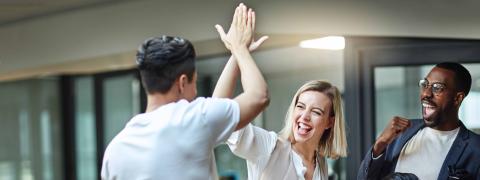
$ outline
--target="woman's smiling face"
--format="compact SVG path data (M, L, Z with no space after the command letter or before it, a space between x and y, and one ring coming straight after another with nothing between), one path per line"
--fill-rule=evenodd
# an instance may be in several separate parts
M332 103L328 96L320 92L314 91L305 91L299 95L298 100L295 106L293 113L293 131L295 142L302 143L312 142L313 143L318 144L325 130L332 127L334 120L334 116L330 116L332 109Z

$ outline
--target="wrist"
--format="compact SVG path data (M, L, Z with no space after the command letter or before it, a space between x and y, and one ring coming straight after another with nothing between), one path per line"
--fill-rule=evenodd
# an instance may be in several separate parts
M247 53L249 53L249 51L247 47L245 46L233 46L231 50L232 54L237 55Z
M383 141L376 141L373 147L373 148L372 152L374 157L376 157L383 153L385 149L388 144L389 143L387 143Z

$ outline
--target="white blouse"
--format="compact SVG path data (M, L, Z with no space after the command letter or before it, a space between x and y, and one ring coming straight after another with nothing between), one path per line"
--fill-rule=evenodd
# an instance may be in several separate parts
M269 132L261 128L249 124L244 128L233 133L228 140L227 143L232 152L236 155L247 160L248 178L250 180L296 180L294 179L303 180L306 172L306 168L303 164L301 158L292 148L291 142L279 137L276 133L271 131ZM314 170L313 180L328 180L328 175L327 164L325 158L319 157L317 159L315 171Z

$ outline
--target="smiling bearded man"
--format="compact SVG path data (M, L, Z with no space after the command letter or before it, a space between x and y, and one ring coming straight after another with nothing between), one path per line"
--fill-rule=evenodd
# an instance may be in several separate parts
M420 102L422 106L422 113L423 119L410 120L400 117L394 117L388 124L371 149L366 155L360 167L357 179L380 179L394 172L415 174L420 179L480 179L480 143L480 136L467 129L458 117L458 113L461 103L468 94L471 86L471 76L467 69L458 63L445 62L436 65L425 78L419 81L420 91Z

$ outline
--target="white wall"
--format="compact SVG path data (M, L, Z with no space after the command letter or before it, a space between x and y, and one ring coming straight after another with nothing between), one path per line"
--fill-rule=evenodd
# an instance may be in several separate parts
M219 23L228 26L234 7L240 1L206 1L184 0L172 1L166 0L160 1L126 1L109 5L89 8L44 17L0 27L0 73L10 72L16 70L75 61L82 59L103 56L135 50L138 44L147 37L162 34L179 35L195 41L208 40L218 38L212 25ZM480 1L440 1L434 0L422 1L328 1L245 1L257 11L258 32L262 34L327 34L350 35L399 36L430 37L470 38L480 38L480 26L478 22Z

